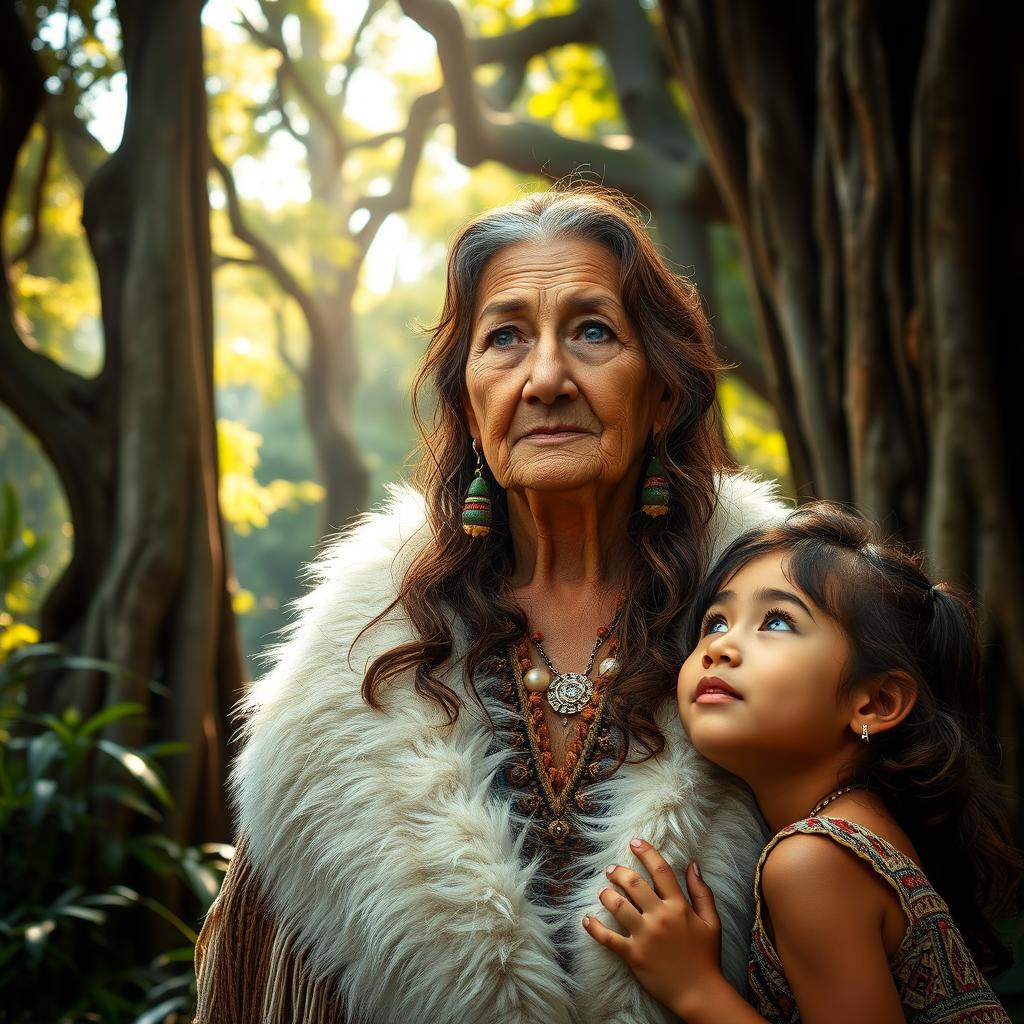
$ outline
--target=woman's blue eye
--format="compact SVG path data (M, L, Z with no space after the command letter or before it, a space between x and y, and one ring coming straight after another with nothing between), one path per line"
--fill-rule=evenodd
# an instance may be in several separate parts
M517 337L516 332L508 328L500 328L490 333L489 338L492 344L498 347L508 347L516 343Z
M582 326L581 334L584 340L592 342L598 342L608 340L612 335L611 331L605 324L598 322L588 322Z

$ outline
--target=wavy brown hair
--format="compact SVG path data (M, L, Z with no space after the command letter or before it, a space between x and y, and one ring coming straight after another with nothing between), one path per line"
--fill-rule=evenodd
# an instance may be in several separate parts
M917 699L911 711L898 726L872 736L870 744L856 743L848 778L837 783L862 782L882 800L911 839L934 886L948 904L982 971L1000 974L1013 960L992 923L996 917L1016 915L1020 911L1022 860L1013 843L1004 791L994 780L982 706L981 655L975 615L966 594L947 583L933 584L922 568L922 558L895 542L877 543L872 524L856 512L831 502L812 502L792 512L781 525L756 529L741 535L723 554L702 584L691 607L685 631L692 650L699 640L703 615L737 569L769 552L786 554L786 576L843 629L851 648L850 664L836 696L840 699L862 680L890 672L904 673L916 683Z
M441 679L453 656L453 620L459 620L469 636L462 664L468 690L479 700L474 680L484 660L503 652L528 630L525 612L510 598L507 582L514 568L506 494L490 477L493 524L488 537L474 540L462 531L461 507L475 468L466 416L465 369L478 286L488 260L507 245L557 238L589 240L604 246L618 259L622 303L644 346L652 371L664 381L672 399L665 428L648 442L648 455L656 453L665 469L670 493L668 516L652 520L636 510L628 526L633 555L625 584L626 596L618 633L622 666L609 707L610 721L622 731L621 760L634 740L647 757L662 751L665 740L655 722L656 708L672 693L681 657L680 622L710 557L709 526L716 502L715 473L734 469L721 439L716 404L717 363L710 328L695 286L669 269L647 233L640 212L621 193L591 185L576 185L530 195L476 217L457 234L450 247L444 304L413 388L413 411L422 439L417 481L424 494L431 537L409 567L394 603L367 628L401 604L418 636L380 655L370 664L363 683L363 699L376 708L386 682L413 669L417 693L442 707L451 723L458 717L463 699ZM421 413L425 391L437 398L429 425Z

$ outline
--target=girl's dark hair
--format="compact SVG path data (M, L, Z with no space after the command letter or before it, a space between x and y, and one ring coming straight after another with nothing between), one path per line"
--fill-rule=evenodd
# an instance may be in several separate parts
M679 623L710 557L709 526L716 502L715 473L735 469L721 439L715 399L718 367L708 322L695 286L669 270L647 232L639 211L620 193L594 185L570 183L481 214L461 229L450 246L444 304L413 389L413 410L423 440L417 481L424 493L431 537L404 575L397 600L415 627L417 638L380 655L370 664L363 683L364 700L378 708L385 683L413 669L417 693L441 707L451 722L457 718L463 701L441 678L453 654L453 618L466 628L469 638L463 673L472 694L478 667L527 632L526 616L507 591L513 559L505 491L489 476L493 522L489 536L473 540L462 531L461 509L475 466L466 414L465 373L477 289L489 258L509 245L567 238L598 243L617 257L622 304L642 343L653 372L664 382L672 399L667 421L643 456L659 455L670 490L669 515L652 521L637 510L630 525L631 560L619 630L621 668L608 714L625 739L619 757L624 760L632 737L647 756L659 753L665 741L655 721L656 709L672 691L682 653ZM425 423L419 407L425 389L437 398L431 424Z
M1013 959L992 925L995 918L1015 913L1020 905L1022 861L1013 844L1002 791L990 771L981 704L981 657L975 617L967 596L947 583L933 584L921 568L921 558L895 543L876 543L871 524L857 513L829 502L812 502L792 512L781 525L756 529L742 535L724 553L698 591L686 622L686 634L692 651L699 639L704 613L732 575L745 564L766 553L786 553L786 577L841 626L850 642L851 660L838 697L868 677L887 672L904 672L917 683L917 701L908 716L896 727L871 737L870 744L861 744L851 735L857 755L853 778L881 797L910 837L933 884L948 903L982 970L993 975L1009 967Z

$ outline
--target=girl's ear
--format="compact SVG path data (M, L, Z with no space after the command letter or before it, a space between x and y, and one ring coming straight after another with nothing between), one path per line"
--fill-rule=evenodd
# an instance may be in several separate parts
M893 671L872 677L856 689L854 699L854 712L850 722L850 728L860 738L889 730L902 722L916 704L918 693L917 683L907 672Z

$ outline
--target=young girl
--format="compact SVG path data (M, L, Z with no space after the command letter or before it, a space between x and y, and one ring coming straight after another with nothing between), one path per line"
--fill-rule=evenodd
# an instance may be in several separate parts
M616 931L587 916L582 923L593 938L625 959L644 988L690 1024L744 1024L748 1022L1009 1024L979 968L995 974L1010 960L991 924L994 915L1016 908L1021 870L992 780L986 773L979 740L979 649L973 617L967 603L946 584L931 584L915 559L894 546L874 544L866 521L837 506L817 502L793 512L783 526L752 531L735 541L712 571L696 599L688 636L694 647L678 676L681 722L700 753L747 781L774 836L760 858L755 881L756 913L749 970L750 1005L725 981L719 966L720 928L712 892L692 862L686 872L689 903L666 861L642 838L630 843L654 884L624 866L612 866L599 898L623 931Z

